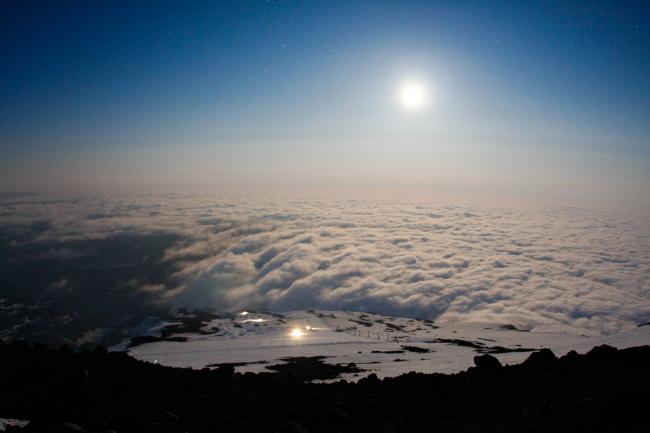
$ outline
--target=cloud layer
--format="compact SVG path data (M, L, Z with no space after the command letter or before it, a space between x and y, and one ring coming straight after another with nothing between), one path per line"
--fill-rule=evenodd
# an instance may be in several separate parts
M349 309L432 318L441 321L494 321L534 330L570 330L592 334L612 332L650 320L650 232L647 221L617 218L601 213L566 207L532 208L450 203L413 203L396 200L353 200L153 195L52 196L3 196L0 209L1 238L16 261L73 261L96 267L121 265L117 259L105 260L104 251L125 251L125 265L134 269L113 285L121 291L136 294L148 302L226 310L251 309ZM81 274L59 275L40 290L51 292L74 288ZM131 247L142 252L137 258L149 271L139 273ZM115 243L128 235L132 241ZM110 249L101 246L113 241Z

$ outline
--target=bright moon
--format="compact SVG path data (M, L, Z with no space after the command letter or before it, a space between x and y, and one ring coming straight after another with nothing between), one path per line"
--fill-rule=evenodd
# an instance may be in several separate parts
M426 105L427 99L427 90L423 84L416 82L406 82L401 85L399 91L399 99L402 106L405 110L416 111L421 109Z

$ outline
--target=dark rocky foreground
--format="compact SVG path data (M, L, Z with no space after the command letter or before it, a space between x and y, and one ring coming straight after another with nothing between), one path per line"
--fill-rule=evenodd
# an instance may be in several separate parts
M24 343L0 344L0 417L31 420L25 429L10 427L6 431L35 432L422 432L650 432L650 346L619 350L605 346L595 348L585 355L570 354L558 359L548 350L535 352L521 365L502 367L493 356L485 354L475 359L477 367L455 375L413 373L382 381L373 376L356 383L310 384L301 372L313 370L318 363L310 362L310 368L280 369L278 373L258 374L234 374L232 366L201 370L170 368L138 361L122 353L107 353L101 349L84 353L75 353L68 349L53 350Z

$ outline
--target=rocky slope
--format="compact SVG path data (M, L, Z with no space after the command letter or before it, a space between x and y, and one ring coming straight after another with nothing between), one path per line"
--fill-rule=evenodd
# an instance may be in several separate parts
M6 427L6 431L35 432L419 432L578 432L647 432L648 395L650 391L650 346L622 349L600 346L583 355L572 352L558 359L550 350L534 351L522 365L503 366L490 354L477 355L474 367L454 375L412 373L382 380L371 374L356 383L342 381L326 384L307 383L322 373L318 359L293 360L295 367L282 367L277 373L239 374L229 365L199 370L174 368L139 361L123 353L108 353L103 349L78 354L68 349L54 350L22 343L0 344L0 418L30 421L23 427ZM340 370L354 369L355 365L340 365ZM332 373L332 365L325 367L329 378Z

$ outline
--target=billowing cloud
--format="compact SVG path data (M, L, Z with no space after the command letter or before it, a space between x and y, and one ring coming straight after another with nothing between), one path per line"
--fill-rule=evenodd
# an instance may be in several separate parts
M647 221L564 207L534 208L370 200L297 199L160 195L108 195L55 198L14 197L1 203L2 237L7 254L27 248L30 252L13 260L71 260L89 266L108 266L102 243L130 235L136 241L117 244L109 251L138 244L137 239L147 237L149 241L134 250L123 263L112 257L111 265L131 266L133 275L116 285L144 297L150 302L211 309L350 309L431 318L441 321L482 321L512 323L518 327L539 330L571 330L587 333L609 333L650 319L650 232ZM58 275L46 285L52 288L65 279L67 286L83 278L83 272L72 275ZM138 262L147 263L149 273L139 274Z

